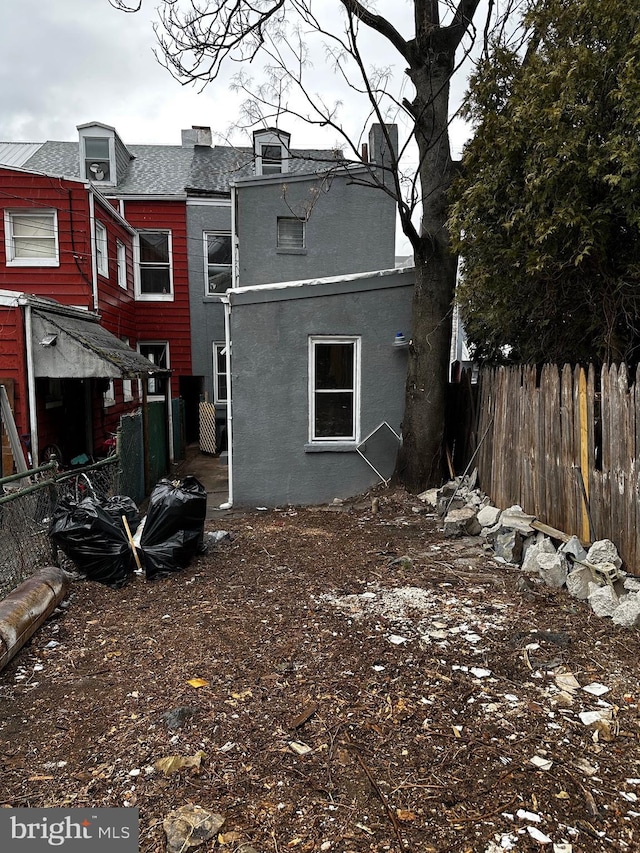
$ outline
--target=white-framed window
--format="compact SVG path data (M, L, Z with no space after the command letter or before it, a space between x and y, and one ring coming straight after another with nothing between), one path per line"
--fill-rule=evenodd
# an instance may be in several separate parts
M116 247L117 271L117 278L118 284L122 289L127 290L127 272L126 249L125 245L119 240L116 240Z
M81 136L84 156L84 175L87 180L96 183L113 183L112 174L111 140L110 137L103 137Z
M165 341L155 341L151 342L138 342L138 352L151 362L161 368L168 369L170 365L169 358L169 344ZM158 397L162 397L166 395L167 380L165 376L153 376L147 380L147 392L149 396Z
M260 144L260 152L262 167L262 175L274 174L278 174L282 172L282 164L283 158L282 145L278 144Z
M108 277L108 254L107 231L106 227L100 222L96 221L95 226L96 250L97 270L100 275Z
M334 336L311 336L309 342L309 442L354 442L359 440L360 416L361 341L359 337Z
M277 217L277 239L276 244L278 249L304 249L306 246L306 221L295 217Z
M226 233L203 231L205 264L205 295L211 295L224 292L232 286L232 248L231 235Z
M214 390L214 402L217 404L226 404L228 401L226 346L224 342L213 342L213 368Z
M172 281L172 236L169 230L149 230L138 232L135 243L136 265L136 298L142 300L173 300Z
M110 379L107 387L103 394L103 407L107 408L115 405L115 384L113 379Z
M4 214L6 262L8 266L59 266L59 253L57 211L28 208L22 208L17 210L5 209Z

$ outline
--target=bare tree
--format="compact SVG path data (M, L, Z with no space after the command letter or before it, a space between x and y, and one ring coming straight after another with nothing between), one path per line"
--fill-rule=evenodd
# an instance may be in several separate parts
M397 462L397 476L411 492L441 482L445 407L457 259L451 250L447 226L447 193L456 170L449 145L450 82L475 39L480 0L410 0L412 37L404 36L390 19L374 12L374 3L346 0L162 0L156 31L159 43L158 58L179 81L207 85L232 64L240 63L233 85L248 96L243 110L247 125L289 114L316 126L333 129L343 142L345 159L362 164L361 146L365 127L372 119L382 124L387 149L384 161L370 168L366 181L392 196L396 202L401 226L413 249L415 265L412 332L409 354L402 446ZM365 105L359 130L343 120L340 103L312 90L309 45L313 36L321 39L326 59L341 82L360 95ZM392 68L375 65L370 56L375 41L394 51L405 72L394 90ZM402 118L407 136L395 147L385 125ZM484 0L482 30L486 45L495 0ZM117 8L139 9L141 1L110 0ZM504 0L500 24L517 0ZM407 6L400 10L400 0L395 0L398 19L406 18ZM261 62L259 83L248 73ZM336 11L341 11L340 24L336 26Z

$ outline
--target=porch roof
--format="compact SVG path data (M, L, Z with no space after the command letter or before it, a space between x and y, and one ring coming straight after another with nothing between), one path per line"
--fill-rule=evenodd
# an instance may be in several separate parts
M167 369L160 368L141 355L100 325L95 315L80 316L80 312L69 313L32 307L31 317L34 375L38 378L133 378L170 373Z

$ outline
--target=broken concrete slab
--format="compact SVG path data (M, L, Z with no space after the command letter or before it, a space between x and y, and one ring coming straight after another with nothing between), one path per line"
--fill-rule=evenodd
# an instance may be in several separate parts
M630 594L622 599L612 615L612 619L615 624L622 627L631 628L640 626L640 594Z
M567 575L566 584L568 592L575 598L582 600L586 600L589 595L589 585L593 582L593 578L590 569L584 565L571 571Z
M529 542L524 550L524 558L522 567L525 572L533 574L539 573L540 569L539 558L544 555L556 555L556 549L551 540L545 536Z
M434 509L437 507L438 503L439 489L430 489L423 492L417 496L418 500L422 501Z
M483 528L489 528L494 526L499 520L501 513L500 509L491 505L487 505L480 509L477 516L478 524Z
M558 550L562 553L571 557L578 562L585 562L587 559L587 553L577 536L573 535L568 541L560 546Z
M608 586L600 586L596 583L589 583L589 590L588 601L594 613L600 617L611 617L619 604L619 599L612 587Z
M496 533L492 533L488 538L493 547L495 557L508 563L519 564L522 558L523 538L520 532L514 529L506 529L501 526Z
M566 582L568 573L568 566L566 558L561 553L540 553L537 558L538 567L538 571L541 577L547 586L554 588L560 588L564 586Z
M607 539L598 540L592 544L586 556L585 562L590 564L609 563L613 563L618 568L622 566L622 561L618 554L616 547L611 541Z
M469 507L462 507L462 508L451 510L444 519L444 536L448 538L454 538L466 535L478 535L481 528L477 521L475 510Z
M525 513L519 505L514 505L503 511L500 517L501 527L516 530L527 537L535 532L533 527L531 527L531 522L535 520L535 516Z

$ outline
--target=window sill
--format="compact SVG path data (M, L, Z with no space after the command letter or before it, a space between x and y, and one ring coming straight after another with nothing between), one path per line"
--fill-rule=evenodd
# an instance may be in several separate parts
M136 301L153 302L173 302L174 298L173 294L142 294L138 293L134 296Z
M301 255L307 255L307 248L276 248L276 254Z
M304 446L304 452L307 453L334 452L344 453L345 452L356 452L357 446L356 442L349 441L337 442L320 442L306 443Z

